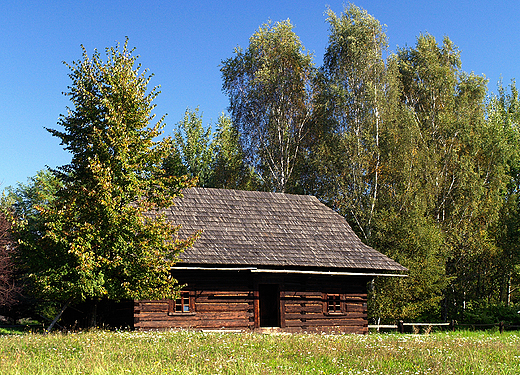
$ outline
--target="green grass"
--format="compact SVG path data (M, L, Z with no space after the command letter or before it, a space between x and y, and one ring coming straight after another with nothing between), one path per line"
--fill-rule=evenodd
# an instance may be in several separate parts
M520 374L520 333L455 332L425 335L397 334L343 335L277 335L186 332L119 332L95 331L77 333L44 335L32 333L0 335L0 374L219 374Z

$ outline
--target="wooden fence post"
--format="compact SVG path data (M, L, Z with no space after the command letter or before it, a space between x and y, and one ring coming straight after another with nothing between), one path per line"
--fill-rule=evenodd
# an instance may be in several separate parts
M504 331L504 321L500 321L499 324L499 332L502 334Z
M404 325L402 320L399 320L397 325L398 327L399 334L400 333L404 333Z
M456 324L455 320L451 320L450 325L452 331L454 332L455 330L455 324Z

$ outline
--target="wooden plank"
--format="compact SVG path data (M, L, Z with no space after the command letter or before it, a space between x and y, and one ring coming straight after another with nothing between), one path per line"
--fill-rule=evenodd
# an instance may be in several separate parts
M168 316L163 319L159 319L155 318L151 319L140 319L139 322L163 322L163 324L172 324L174 325L178 323L188 323L194 326L199 325L202 323L214 325L218 325L224 322L242 322L242 324L249 324L249 317L246 316L242 317L224 317L220 318L204 316L197 316L185 317L178 315L171 315L173 316Z
M254 300L253 298L254 304L253 303L254 311L254 326L255 328L259 328L260 326L260 319L259 300L259 291L257 286L254 291Z
M243 328L250 328L251 324L246 321L239 321L229 320L231 321L222 320L214 321L216 320L208 321L201 320L201 321L192 322L184 321L171 322L169 321L140 321L137 326L137 328L142 329L152 329L181 328L204 329L209 329L232 328L236 329Z
M338 320L347 319L365 319L367 318L366 314L358 313L348 313L348 312L344 314L325 314L321 313L315 314L300 314L300 317L308 320L312 319L313 320L327 320L340 319ZM295 317L299 314L294 314Z
M321 292L313 291L286 291L285 293L285 297L288 298L304 298L302 297L309 298L322 298L322 294Z
M305 306L295 305L286 305L286 314L298 314L305 313L309 314L318 313L322 313L322 306L318 304L309 305L311 304Z
M237 298L248 297L252 297L252 293L251 293L247 291L210 291L212 292L205 290L197 292L197 297L209 296L227 298Z
M284 296L285 296L285 292L282 290L280 290L279 299L280 299L279 303L280 313L280 324L281 328L284 328L285 326L285 321L286 317L285 316L286 312Z
M292 304L290 305L286 304L285 307L285 313L300 313L303 311L305 311L305 307L301 306L300 304L296 305L297 304Z
M195 304L202 303L241 303L248 302L252 300L252 298L248 297L237 298L231 297L208 296L197 296L195 300Z
M165 300L140 300L139 303L141 305L145 305L161 303L167 303L168 299L163 299Z
M253 316L253 312L241 311L228 311L230 312L201 313L196 315L198 318L203 319L219 320L232 319L248 319Z
M367 311L367 307L362 305L347 305L347 311L350 312L365 312Z
M346 319L341 321L331 320L315 320L305 321L287 320L286 323L287 327L303 326L308 327L327 327L336 326L340 327L353 326L363 326L367 325L367 321L362 319Z
M309 326L324 326L322 327L331 326L360 326L367 325L367 321L362 319L347 319L343 320L316 320L308 321L305 323Z
M156 304L148 304L141 306L140 311L141 312L159 312L168 313L168 304L160 303Z
M301 300L287 300L286 298L285 302L286 306L304 306L306 305L306 302ZM315 302L308 302L307 304L311 304Z
M368 297L367 293L366 292L362 293L353 293L349 291L350 292L345 293L345 295L346 299L355 301L356 300L362 301L366 302Z
M360 314L353 315L349 314L343 315L335 315L313 314L287 314L287 320L291 320L312 321L338 321L338 322L346 320L367 320L366 315Z
M150 313L140 314L138 318L142 321L147 320L162 320L166 321L181 320L190 320L194 321L201 320L218 320L247 319L254 314L243 311L232 311L230 312L202 313L188 314L178 314L170 315L159 313Z
M252 313L253 303L243 302L245 303L197 303L195 307L197 312L205 313L206 312L212 312L233 311L246 311L251 310Z

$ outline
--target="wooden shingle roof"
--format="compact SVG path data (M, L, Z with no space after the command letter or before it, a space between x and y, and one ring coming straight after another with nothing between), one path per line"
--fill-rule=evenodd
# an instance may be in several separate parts
M175 224L180 224L179 238L184 238L199 230L204 230L193 246L180 255L184 265L203 265L237 267L243 266L305 268L383 271L405 271L406 268L361 242L344 218L311 196L306 196L264 192L201 188L193 188L183 191L183 198L176 199L175 205L164 211L168 219Z

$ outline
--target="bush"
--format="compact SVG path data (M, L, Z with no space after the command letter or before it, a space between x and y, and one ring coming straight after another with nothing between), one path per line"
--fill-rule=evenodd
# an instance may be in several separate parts
M507 306L502 304L496 305L486 305L488 304L468 308L464 311L462 323L469 324L496 324L502 321L507 324L520 325L520 305L513 305Z

